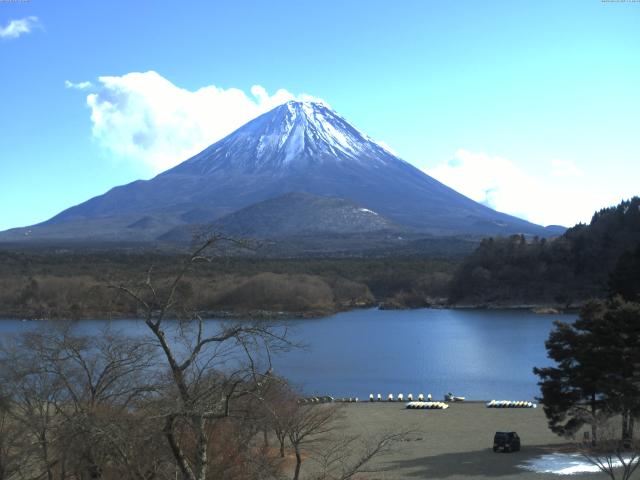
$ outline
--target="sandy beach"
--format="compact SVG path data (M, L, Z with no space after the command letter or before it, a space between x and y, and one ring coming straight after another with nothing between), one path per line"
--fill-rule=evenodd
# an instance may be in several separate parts
M412 431L407 440L399 443L394 451L376 460L375 466L385 470L358 477L371 480L445 478L450 480L499 478L505 480L552 479L567 478L563 475L537 473L517 467L531 459L556 452L567 452L567 441L551 432L547 427L546 419L542 408L532 409L502 409L486 408L484 402L467 402L450 404L450 408L443 410L408 410L403 403L375 403L364 402L356 404L344 404L344 415L343 426L345 434L361 434L365 436L372 436L391 431ZM492 452L493 435L497 431L515 431L520 435L522 443L521 451L508 454ZM569 478L599 480L607 477L600 473L584 473L573 475Z

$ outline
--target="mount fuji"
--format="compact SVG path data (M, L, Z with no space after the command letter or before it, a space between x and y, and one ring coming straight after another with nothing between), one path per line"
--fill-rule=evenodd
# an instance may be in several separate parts
M240 217L242 225L251 225L251 218L263 219L260 236L279 237L299 233L298 223L308 227L309 219L331 232L403 231L430 236L476 236L522 234L546 236L562 233L561 228L546 228L491 209L462 195L400 159L354 127L323 103L291 101L256 118L193 157L149 180L140 180L118 187L62 212L49 220L34 226L9 230L0 234L2 241L159 242L182 237L175 232L213 224L242 235L243 231L235 222ZM277 219L286 220L286 229L282 229ZM291 208L303 201L304 208Z

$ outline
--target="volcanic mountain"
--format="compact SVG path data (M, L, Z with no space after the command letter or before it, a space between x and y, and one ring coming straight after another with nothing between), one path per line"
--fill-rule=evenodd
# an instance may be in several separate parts
M287 221L289 232L294 233L296 225L308 225L310 217L319 226L326 225L333 233L356 222L360 231L394 229L439 236L458 235L484 236L520 233L544 236L558 233L509 215L497 212L460 194L397 157L351 125L342 117L322 103L291 101L256 118L193 157L147 181L140 180L118 187L64 211L47 221L32 227L9 230L0 236L2 240L22 240L133 241L146 242L171 238L169 232L195 225L217 224L234 231L251 230L246 218L262 219L258 229L264 235L269 235L269 222ZM328 217L350 210L354 216L330 222ZM290 215L304 215L309 217L293 223ZM234 213L261 202L248 213ZM303 203L305 208L290 208L295 203ZM274 223L274 232L283 230ZM316 201L329 196L332 200Z

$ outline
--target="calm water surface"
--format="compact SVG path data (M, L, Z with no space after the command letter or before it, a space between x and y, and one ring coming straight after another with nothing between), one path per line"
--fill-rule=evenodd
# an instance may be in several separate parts
M571 323L575 315L538 315L523 311L501 310L434 310L428 309L396 311L370 309L353 311L319 319L294 320L290 322L292 337L307 347L280 354L274 360L275 371L292 381L308 394L328 394L335 397L354 396L366 399L370 393L386 395L429 393L440 400L447 391L473 399L500 399L523 400L531 399L540 394L531 368L550 364L543 346L555 319ZM30 328L39 322L0 321L0 334L4 335ZM146 332L143 323L135 320L120 320L113 323L120 329L133 334ZM88 332L100 331L105 321L82 321L81 330Z
M532 367L550 365L544 345L554 320L573 322L575 315L541 315L520 311L462 310L442 310L422 309L401 311L366 310L349 312L325 318L299 322L296 334L309 344L308 351L290 351L286 357L277 359L276 366L289 378L299 383L305 391L344 396L368 397L369 393L382 394L432 393L435 398L441 398L448 391L473 399L531 399L539 393Z

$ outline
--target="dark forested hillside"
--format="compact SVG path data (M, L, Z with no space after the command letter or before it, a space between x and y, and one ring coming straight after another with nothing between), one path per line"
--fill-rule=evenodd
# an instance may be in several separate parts
M556 239L549 240L536 238L530 239L517 235L506 238L491 238L483 240L477 250L466 259L456 273L452 286L451 299L453 303L522 304L553 303L566 306L589 298L606 296L614 291L618 293L627 286L627 297L635 295L633 284L637 285L638 270L633 268L634 262L639 263L640 249L640 198L635 197L616 206L601 210L594 215L589 225L578 224Z

